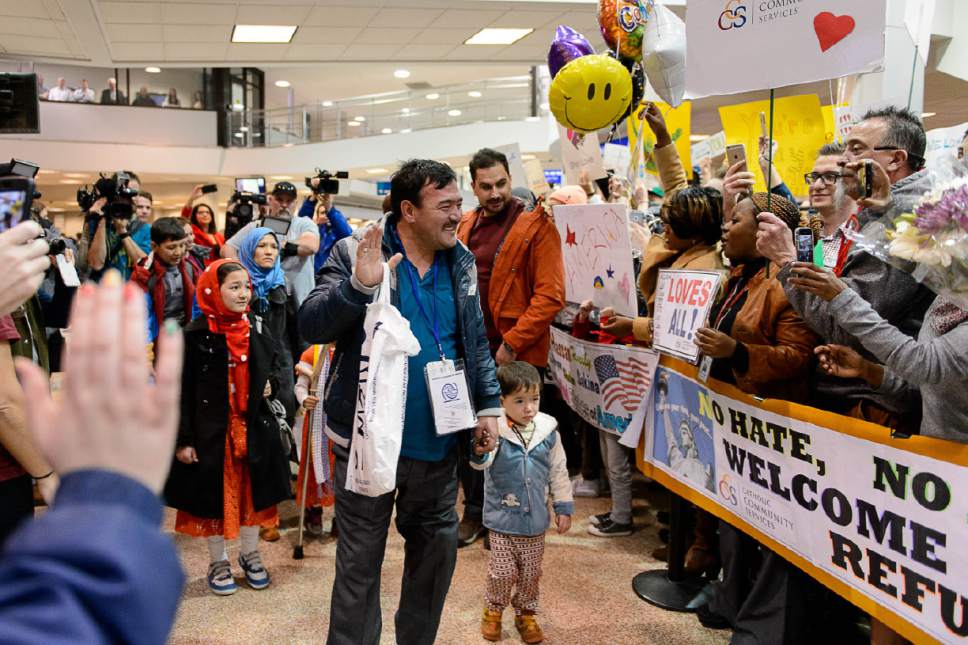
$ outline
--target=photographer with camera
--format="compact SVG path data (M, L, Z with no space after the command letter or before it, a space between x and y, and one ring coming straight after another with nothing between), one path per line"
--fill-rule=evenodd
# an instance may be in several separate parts
M333 205L333 199L338 190L338 180L334 179L332 174L327 171L317 171L317 177L306 178L306 183L312 192L303 203L299 213L300 217L312 218L314 222L318 227L320 238L320 247L314 258L314 272L318 273L328 258L333 248L338 241L352 234L352 229L341 211ZM345 178L349 174L345 172L338 172L334 177Z
M267 214L259 219L250 221L229 238L221 250L222 257L239 260L239 250L247 236L253 229L264 226L269 228L278 234L283 245L281 249L282 267L286 275L288 292L293 296L297 309L315 285L314 266L309 257L316 254L320 247L320 237L318 227L307 218L293 217L293 205L297 195L295 185L284 181L276 184L267 200ZM233 215L238 216L241 208L253 206L245 203L247 194L236 193L242 197L234 206Z
M91 279L98 281L107 269L113 268L119 271L126 282L130 277L134 266L150 252L150 226L134 217L134 198L139 194L140 182L136 174L121 170L110 177L101 177L90 192L85 189L78 190L78 203L85 212L85 234L90 240L86 258Z
M35 447L27 432L24 410L24 397L14 369L15 345L23 339L11 314L23 315L25 303L32 301L50 265L49 250L41 225L31 217L31 204L34 194L33 176L36 171L36 165L26 169L13 161L0 169L0 264L4 269L5 282L0 290L0 545L23 520L33 516L33 480L37 481L43 496L49 502L52 498L58 482L49 465Z

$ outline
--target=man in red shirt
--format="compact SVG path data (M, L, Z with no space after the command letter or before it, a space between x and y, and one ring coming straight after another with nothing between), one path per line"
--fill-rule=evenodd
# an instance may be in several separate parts
M457 238L466 245L476 257L480 298L490 349L498 366L517 360L527 362L542 371L547 367L551 322L565 304L564 274L560 238L551 216L541 205L527 213L523 202L512 196L509 166L506 155L494 150L485 148L476 152L470 163L473 189L479 201L477 208L464 214L458 227ZM462 461L459 468L465 499L465 511L459 527L459 545L466 546L482 535L483 474Z

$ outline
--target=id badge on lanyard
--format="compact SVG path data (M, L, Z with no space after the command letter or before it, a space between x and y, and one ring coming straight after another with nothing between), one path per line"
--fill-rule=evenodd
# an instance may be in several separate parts
M424 373L437 435L441 436L455 433L475 426L477 421L471 403L463 361L444 359L425 364Z
M427 363L424 368L424 375L437 435L441 436L455 433L476 426L476 418L471 402L462 359L455 361L446 358L441 345L437 314L436 299L438 265L436 257L433 266L433 288L434 298L431 317L425 309L421 300L418 287L418 278L409 262L407 268L415 301L422 315L431 327L440 360Z

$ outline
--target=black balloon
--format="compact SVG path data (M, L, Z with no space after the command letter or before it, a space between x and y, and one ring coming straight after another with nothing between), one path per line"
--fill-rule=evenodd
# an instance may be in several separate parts
M626 118L635 110L638 108L645 94L646 80L645 74L642 66L640 62L633 59L618 56L613 52L609 52L610 56L617 59L629 72L632 80L632 99L628 108L618 122L619 123Z

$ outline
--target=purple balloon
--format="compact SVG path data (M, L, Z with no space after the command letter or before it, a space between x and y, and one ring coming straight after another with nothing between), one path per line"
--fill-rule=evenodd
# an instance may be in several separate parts
M553 78L564 65L579 57L594 54L594 49L587 39L578 32L567 26L559 25L549 51L548 62L550 73Z

